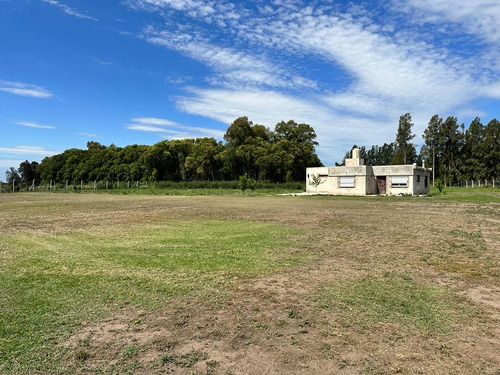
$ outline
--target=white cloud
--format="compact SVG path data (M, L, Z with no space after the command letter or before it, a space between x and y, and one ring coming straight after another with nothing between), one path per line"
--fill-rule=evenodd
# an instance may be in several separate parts
M0 80L0 91L2 91L17 95L46 99L50 98L54 95L51 92L41 87L36 85L23 83L19 82L3 81Z
M79 18L93 20L93 21L97 21L97 19L80 12L79 12L60 2L55 0L41 0L46 3L47 3L52 6L54 6L60 9L66 14L74 16Z
M400 115L410 111L415 124L414 131L419 137L433 113L455 113L471 107L470 103L482 96L500 98L499 77L500 61L497 53L486 54L477 62L449 41L457 38L466 45L471 38L463 38L464 32L456 28L443 39L443 34L435 34L420 22L435 22L426 15L434 12L441 23L466 24L468 32L473 32L492 42L499 40L500 3L495 0L481 0L457 3L451 0L406 0L406 9L393 5L391 20L380 22L375 11L362 5L332 6L310 6L308 2L296 0L279 0L257 5L257 10L237 9L243 16L233 23L234 6L223 9L214 1L135 0L166 18L165 30L147 27L141 36L149 42L174 50L202 63L212 69L213 73L204 79L210 87L190 87L187 94L175 98L178 108L188 113L208 117L227 124L244 114L254 121L271 127L277 122L289 118L310 124L316 129L321 146L320 154L341 156L354 143L368 145L393 141ZM191 9L195 4L208 6L211 10L202 17ZM212 23L216 19L219 30ZM231 28L223 27L230 22Z
M24 121L16 121L15 124L27 127L43 129L57 129L53 126L47 125L42 125L34 122Z
M173 139L188 138L211 137L218 139L223 139L224 132L216 129L201 127L189 126L181 124L165 119L150 117L133 118L132 123L125 126L127 129L140 131L157 133L161 136Z
M48 156L52 156L60 152L56 151L48 150L42 147L36 146L16 146L14 147L0 147L0 153L8 154L23 155L29 155Z
M378 143L391 142L397 127L398 115L384 120L363 117L354 115L346 116L335 112L318 97L313 99L306 99L273 91L256 90L251 92L219 89L191 89L191 95L178 98L177 104L183 111L215 119L228 125L237 118L241 116L246 116L255 123L261 124L273 129L276 123L292 119L299 123L303 122L309 124L316 130L319 142L324 145L317 150L323 161L332 163L342 157L346 150L354 144L367 145Z
M150 26L144 30L142 37L150 43L159 45L180 52L213 68L218 74L208 80L213 84L218 84L230 87L237 87L243 84L255 86L290 87L303 87L314 88L318 85L313 81L287 72L284 68L270 62L263 56L254 56L248 51L241 51L216 45L200 38L184 33L175 33L165 30L159 31Z
M460 24L466 30L481 37L490 42L496 42L500 41L500 2L496 0L480 0L466 1L444 0L406 0L406 5L411 8L417 11L416 15L420 21L432 23L441 23L445 20Z
M91 133L82 132L78 132L74 134L78 135L94 138L99 138L103 136L97 134Z
M93 60L96 64L106 66L113 66L116 65L112 62L99 59L95 58Z
M0 158L0 168L8 168L13 167L17 168L18 165L24 161L25 160L19 159L14 159L4 158ZM0 177L0 181L2 180Z
M158 125L169 126L181 126L181 125L169 120L157 118L149 117L146 117L142 118L133 118L132 121L137 123L144 124Z

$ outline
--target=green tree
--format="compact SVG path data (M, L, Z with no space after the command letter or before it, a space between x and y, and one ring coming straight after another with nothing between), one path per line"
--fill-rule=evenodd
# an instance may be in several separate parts
M287 150L289 154L293 156L293 161L290 167L291 176L292 180L298 181L303 179L307 167L311 167L322 166L321 162L315 151L315 147L319 144L316 141L317 136L314 130L310 125L303 123L298 124L292 119L287 122L282 121L276 124L274 131L277 143L284 141L281 148L283 150Z
M463 141L463 134L460 130L456 117L448 116L442 125L439 134L439 141L441 150L440 167L440 172L439 177L446 185L456 181L460 178L461 160L461 156Z
M21 181L21 177L18 172L14 167L10 167L10 169L6 171L6 181L8 184L12 184L14 182L16 185L20 183Z
M485 129L479 118L477 116L471 123L465 133L462 154L462 171L466 179L483 179L489 177L487 171L484 155Z
M396 144L396 152L393 159L393 164L406 164L413 163L416 157L416 153L415 146L410 142L415 136L412 132L413 125L410 113L405 114L400 116L399 121L397 133L395 142Z
M432 166L433 180L433 186L435 182L436 170L437 166L441 163L437 163L437 155L440 155L441 147L441 141L440 143L441 135L441 131L443 120L436 113L430 120L427 127L424 131L423 138L427 147L427 154L430 160L427 160L428 164Z
M25 161L20 163L18 170L20 177L23 182L27 184L31 184L34 180L35 182L36 183L40 183L40 173L38 169L39 163L35 161L30 162L27 160Z
M187 156L185 164L186 170L198 179L215 181L216 176L219 177L219 172L222 167L221 159L217 156L222 152L223 148L222 144L213 138L198 138L194 140L192 151L189 156Z
M492 119L486 126L484 130L484 140L482 149L483 151L484 159L487 172L488 178L500 179L500 123L497 119Z

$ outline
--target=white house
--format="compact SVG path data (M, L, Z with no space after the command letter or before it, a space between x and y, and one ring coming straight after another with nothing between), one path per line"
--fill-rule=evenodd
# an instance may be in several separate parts
M429 193L431 168L420 167L415 164L409 165L400 165L372 166L364 165L364 160L360 158L360 151L357 147L352 150L352 159L345 158L345 166L335 167L312 167L306 169L306 191L311 194L318 193L337 195L373 195L377 194L386 195L425 195ZM317 176L321 179L321 183L317 186L310 185L313 177Z

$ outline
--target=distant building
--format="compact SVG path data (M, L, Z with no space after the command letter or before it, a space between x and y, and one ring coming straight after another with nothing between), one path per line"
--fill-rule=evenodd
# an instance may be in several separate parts
M416 164L408 165L369 166L364 164L364 160L360 156L360 149L355 147L352 151L352 159L345 158L345 166L333 167L312 167L306 169L306 191L310 194L318 193L336 195L356 195L356 196L381 194L382 195L427 195L430 189L429 184L430 176L432 169L418 166ZM321 178L321 182L317 187L309 185L313 176L317 176Z

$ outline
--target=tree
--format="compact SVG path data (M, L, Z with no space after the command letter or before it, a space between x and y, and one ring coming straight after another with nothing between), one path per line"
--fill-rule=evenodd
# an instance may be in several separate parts
M6 171L6 181L8 184L12 184L13 182L16 184L20 183L21 182L21 178L18 172L14 167L10 167L10 169Z
M28 184L32 184L34 180L36 184L40 182L40 173L38 169L38 167L39 163L35 161L30 162L27 160L25 161L20 163L18 170L21 179L24 183Z
M436 154L440 149L440 134L443 120L436 113L430 120L427 127L424 131L423 138L427 147L428 147L428 151L431 156L433 176L433 186L435 182L436 170Z
M192 151L186 159L185 166L187 170L199 179L210 180L215 181L215 176L221 168L221 160L217 157L222 151L223 147L221 143L216 141L214 138L198 138L194 140Z
M448 116L442 124L439 134L439 141L441 150L440 171L439 177L445 184L449 184L455 181L457 181L460 175L461 159L462 146L463 142L463 133L459 131L460 126L458 125L456 117Z
M304 123L298 124L292 119L287 122L282 121L276 124L275 129L276 142L281 144L281 150L285 150L289 155L293 156L293 160L289 170L291 173L291 179L297 181L302 179L305 173L307 167L323 166L322 165L315 151L315 146L317 146L316 138L317 136L313 128L309 125Z
M488 174L485 162L484 153L484 148L485 134L484 127L477 116L471 123L465 133L462 154L463 163L462 164L462 172L467 179L473 179L475 180L489 177Z
M248 142L248 139L253 137L254 135L252 128L253 125L251 121L248 120L248 117L244 116L240 117L233 121L226 131L224 137L229 147L236 148Z
M485 135L484 139L483 148L483 153L488 176L488 178L492 178L499 179L500 177L500 123L497 119L492 119L486 126L484 130Z
M325 182L327 180L322 180L320 176L318 175L320 174L316 175L312 174L309 183L309 185L314 187L315 188L315 192L317 193L317 189L319 185Z
M412 132L413 125L410 113L407 113L399 117L399 122L398 129L395 142L396 144L396 153L393 160L393 164L403 164L412 163L416 157L415 147L410 141L416 136Z

